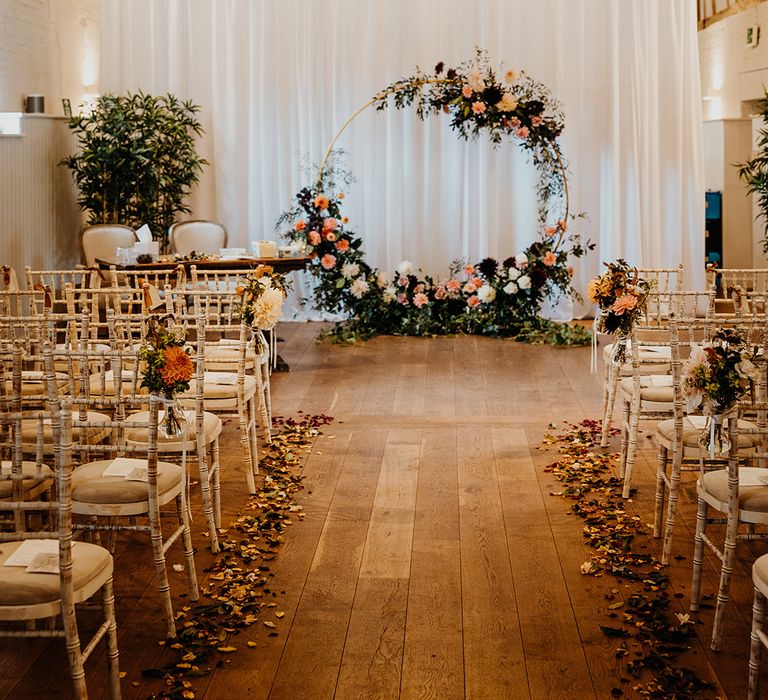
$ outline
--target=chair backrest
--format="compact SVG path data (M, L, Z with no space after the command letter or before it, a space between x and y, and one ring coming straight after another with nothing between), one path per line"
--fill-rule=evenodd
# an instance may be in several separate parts
M81 239L85 266L94 266L96 258L109 259L115 257L116 247L132 247L137 240L134 230L127 226L119 224L99 224L88 227L83 231Z
M209 254L218 253L220 248L227 247L227 232L223 225L217 222L202 220L190 220L175 223L169 227L169 234L176 252L182 255L187 255L193 252Z
M660 292L679 291L683 290L683 280L684 266L681 264L676 267L670 268L638 268L638 273L641 278L652 284L654 289Z
M719 269L715 268L707 270L707 284L709 288L720 290L719 296L729 297L729 288L740 287L747 291L768 293L768 269L742 268L727 268Z

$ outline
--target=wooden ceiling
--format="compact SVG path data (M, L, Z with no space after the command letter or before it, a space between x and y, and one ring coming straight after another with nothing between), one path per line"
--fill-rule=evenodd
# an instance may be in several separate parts
M712 24L738 12L743 11L762 3L767 0L697 0L697 17L699 30L706 28Z

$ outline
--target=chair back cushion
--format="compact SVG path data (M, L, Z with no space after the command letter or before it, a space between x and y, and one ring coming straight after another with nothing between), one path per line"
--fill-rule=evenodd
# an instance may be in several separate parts
M227 234L225 228L219 223L201 220L174 223L170 228L170 232L174 247L176 252L182 255L187 255L193 252L207 254L217 254L221 248L227 247Z

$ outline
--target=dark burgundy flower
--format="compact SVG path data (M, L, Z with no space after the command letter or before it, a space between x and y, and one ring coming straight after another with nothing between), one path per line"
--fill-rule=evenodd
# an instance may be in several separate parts
M437 74L437 75L441 74L444 68L444 62L440 61L435 67L435 74Z
M455 79L456 77L456 73L455 69L448 69L446 76L449 79Z
M504 260L502 264L505 269L507 269L515 266L515 258L516 257L512 256Z
M477 266L477 270L487 279L491 279L495 274L498 268L498 264L496 260L490 257L482 260Z
M502 92L500 88L496 85L490 85L483 91L482 96L483 100L488 104L493 105L497 104L502 98Z

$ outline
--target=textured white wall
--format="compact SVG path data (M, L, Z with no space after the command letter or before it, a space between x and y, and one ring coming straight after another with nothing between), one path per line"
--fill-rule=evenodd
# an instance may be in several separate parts
M84 95L98 92L98 64L100 25L100 0L0 0L0 111L18 111L22 109L24 96L34 93L46 95L46 113L62 114L61 98L70 98L73 108L80 103Z

